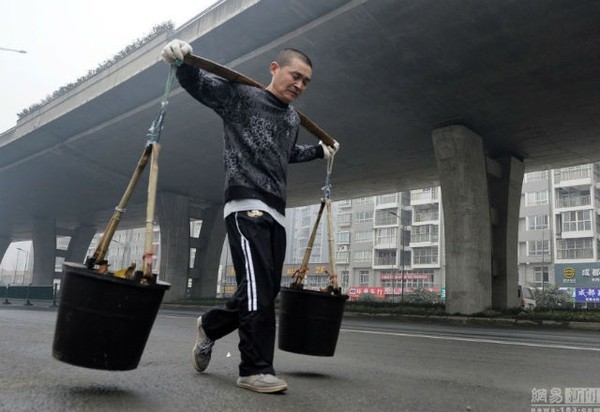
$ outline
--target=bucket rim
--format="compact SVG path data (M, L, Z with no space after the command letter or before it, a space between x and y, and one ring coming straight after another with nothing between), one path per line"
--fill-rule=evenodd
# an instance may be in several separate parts
M110 282L126 286L143 288L148 289L169 289L171 285L166 282L158 280L155 284L148 284L148 285L132 282L131 280L108 275L99 274L94 271L89 269L86 265L80 263L70 262L63 262L63 274L69 273L87 277L100 281Z
M350 297L347 295L333 295L324 292L307 289L302 289L286 287L282 287L280 291L282 293L292 293L317 297L335 299L342 300L346 300Z

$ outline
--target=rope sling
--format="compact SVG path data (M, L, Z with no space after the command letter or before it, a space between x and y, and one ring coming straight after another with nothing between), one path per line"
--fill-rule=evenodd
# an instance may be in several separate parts
M148 185L148 198L146 210L145 233L145 242L143 260L143 271L134 272L135 262L128 268L114 273L116 276L131 279L138 276L142 283L156 283L156 277L152 273L152 263L154 256L152 241L153 237L154 221L158 175L158 157L160 149L159 142L170 94L174 83L176 67L172 65L170 69L161 103L160 111L148 130L145 148L137 164L136 168L122 197L106 227L92 256L86 262L88 268L93 270L96 266L96 271L101 274L108 274L108 262L105 258L110 244L123 214L143 171L150 160L150 169Z

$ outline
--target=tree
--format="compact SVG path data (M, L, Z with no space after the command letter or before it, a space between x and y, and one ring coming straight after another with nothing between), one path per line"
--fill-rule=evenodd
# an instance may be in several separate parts
M543 291L539 289L535 289L534 295L536 302L537 307L555 308L562 307L572 307L572 297L567 291L560 289L557 285L549 284L544 287Z
M416 288L413 292L409 294L405 294L404 298L405 302L409 303L426 304L441 304L443 303L438 293L422 288Z

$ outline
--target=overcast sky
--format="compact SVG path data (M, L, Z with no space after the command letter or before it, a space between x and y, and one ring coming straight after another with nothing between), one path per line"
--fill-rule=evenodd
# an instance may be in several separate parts
M26 50L26 54L0 50L0 134L16 125L18 113L42 100L53 92L85 75L103 62L111 58L127 46L150 33L154 26L171 20L176 28L182 25L219 0L106 0L93 2L78 0L2 0L2 10L0 14L0 48L7 49ZM5 269L13 270L17 262L18 247L29 249L29 242L10 245L0 266ZM19 270L23 270L24 256L20 256Z
M93 2L78 0L2 0L2 10L0 14L0 48L26 50L26 54L0 50L0 133L16 125L17 113L39 102L62 86L75 81L103 62L111 58L128 45L150 33L155 25L171 20L178 28L218 0L106 0Z

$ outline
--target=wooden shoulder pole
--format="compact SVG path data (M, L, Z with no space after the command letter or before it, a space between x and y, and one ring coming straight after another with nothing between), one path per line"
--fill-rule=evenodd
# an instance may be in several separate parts
M185 56L184 61L187 64L196 68L201 69L219 76L229 81L248 85L262 89L264 89L264 86L250 78L238 72L221 65L215 62L202 58L198 56L189 54ZM305 129L327 145L333 147L335 141L330 135L313 122L305 115L297 109L295 109L299 116L301 121L301 124Z

